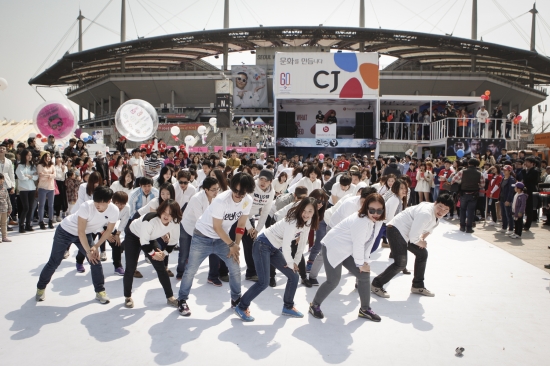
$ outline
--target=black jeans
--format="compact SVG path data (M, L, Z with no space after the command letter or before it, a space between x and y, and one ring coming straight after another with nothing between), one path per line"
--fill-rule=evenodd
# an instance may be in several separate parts
M467 194L463 193L460 199L460 228L466 228L471 229L474 221L475 221L475 211L478 197L478 193L476 192L471 194Z
M126 266L125 274L123 279L124 289L124 297L131 297L133 280L133 277L136 270L141 247L140 238L134 235L130 230L128 225L125 230L124 251L125 252ZM173 296L170 280L163 261L159 261L152 259L148 253L144 253L150 260L157 273L160 282L164 290L166 298L169 298Z
M32 226L32 219L33 211L32 211L34 204L36 191L20 191L19 196L21 201L21 205L19 208L19 226L22 227L26 223L27 228L28 227Z
M492 220L495 224L497 221L497 217L496 204L498 203L498 199L494 199L486 198L487 199L487 203L488 213L492 214L491 215Z
M112 243L108 241L109 244L112 249L112 254L113 264L115 269L122 267L121 258L122 253L121 250L121 246L119 245L117 246L115 242Z
M533 211L533 195L532 193L528 193L527 202L526 200L525 219L524 230L529 230L531 226L533 220L533 216L535 216L534 212ZM536 223L536 218L535 221ZM517 234L520 235L522 234Z
M516 218L518 219L514 219L514 233L519 236L521 237L523 228L523 216L521 217Z
M256 276L257 274L252 253L253 246L254 240L248 234L248 230L245 229L245 233L243 234L242 241L245 260L247 267L245 274L246 277Z
M392 278L407 267L407 251L409 251L415 255L414 276L412 283L412 287L417 288L424 288L424 277L428 255L427 249L423 249L416 245L405 241L398 229L392 226L388 226L386 231L390 247L394 257L394 262L383 272L373 280L372 285L376 287L382 287L392 279Z
M9 194L10 202L12 206L12 211L9 218L7 218L15 221L18 212L17 197L15 193L13 194Z
M68 209L68 203L67 198L65 181L60 181L56 180L56 182L59 192L59 194L54 196L54 208L55 214L56 216L60 216L60 212L66 212Z

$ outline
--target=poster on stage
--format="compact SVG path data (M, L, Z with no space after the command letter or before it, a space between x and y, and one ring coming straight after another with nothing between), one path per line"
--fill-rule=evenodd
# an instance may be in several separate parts
M292 53L278 52L275 56L275 68L273 76L273 87L276 98L303 98L362 99L370 97L379 97L379 62L378 53L374 52L356 53L347 52L327 53Z
M311 138L278 138L276 144L279 147L312 147L335 148L355 148L376 149L376 140L372 139L333 139Z
M316 134L315 132L315 137L319 139L335 139L337 134L337 125L335 124L317 123L316 125L315 123Z
M233 109L258 108L268 108L267 76L265 68L253 65L235 65L231 67L231 76L233 80L234 89L233 90Z
M463 150L466 157L468 155L473 156L476 154L484 155L489 149L497 160L501 153L501 149L506 147L506 140L504 139L462 138L447 138L446 156L456 156L458 150Z

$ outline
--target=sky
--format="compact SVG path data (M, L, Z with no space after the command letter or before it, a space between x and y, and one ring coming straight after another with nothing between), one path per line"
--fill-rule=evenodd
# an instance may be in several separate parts
M83 43L84 50L119 42L121 0L16 0L0 0L2 19L0 23L0 76L8 81L9 87L0 93L0 119L17 120L32 119L35 110L43 101L39 94L28 84L28 80L56 62L66 52L73 53L78 51L76 18L80 9L85 17ZM365 15L366 27L413 31L470 38L472 0L365 0ZM230 27L283 26L293 25L316 26L359 26L359 0L230 0ZM223 12L224 0L127 0L126 40L169 34L223 28ZM485 41L528 50L531 28L531 14L527 12L532 8L533 1L503 0L478 0L478 37ZM537 52L550 56L550 0L539 1L537 3ZM66 88L38 88L38 92L47 100L68 101L65 96ZM254 64L256 58L248 52L230 54L229 64ZM541 116L535 111L534 119L535 130L541 123ZM381 57L381 68L394 61L388 57ZM204 59L220 67L222 59L211 58ZM546 115L545 122L550 125L550 115Z

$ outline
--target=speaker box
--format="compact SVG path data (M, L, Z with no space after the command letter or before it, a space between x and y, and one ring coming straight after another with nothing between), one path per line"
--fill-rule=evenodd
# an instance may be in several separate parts
M296 138L295 112L278 112L277 119L277 138Z
M374 116L372 112L366 112L368 113L364 113L364 138L369 139L374 139L376 135L375 128L374 120Z
M375 134L374 117L372 112L362 113L358 112L356 115L355 138L360 139L375 139Z

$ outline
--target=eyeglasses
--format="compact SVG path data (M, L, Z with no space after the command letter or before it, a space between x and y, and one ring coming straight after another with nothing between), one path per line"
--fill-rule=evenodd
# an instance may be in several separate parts
M243 78L237 77L236 79L239 81L243 82L247 82L247 78Z
M177 182L181 185L185 185L189 184L189 181L179 181Z
M382 215L384 213L384 209L378 209L370 208L369 206L368 211L368 213L372 215Z

